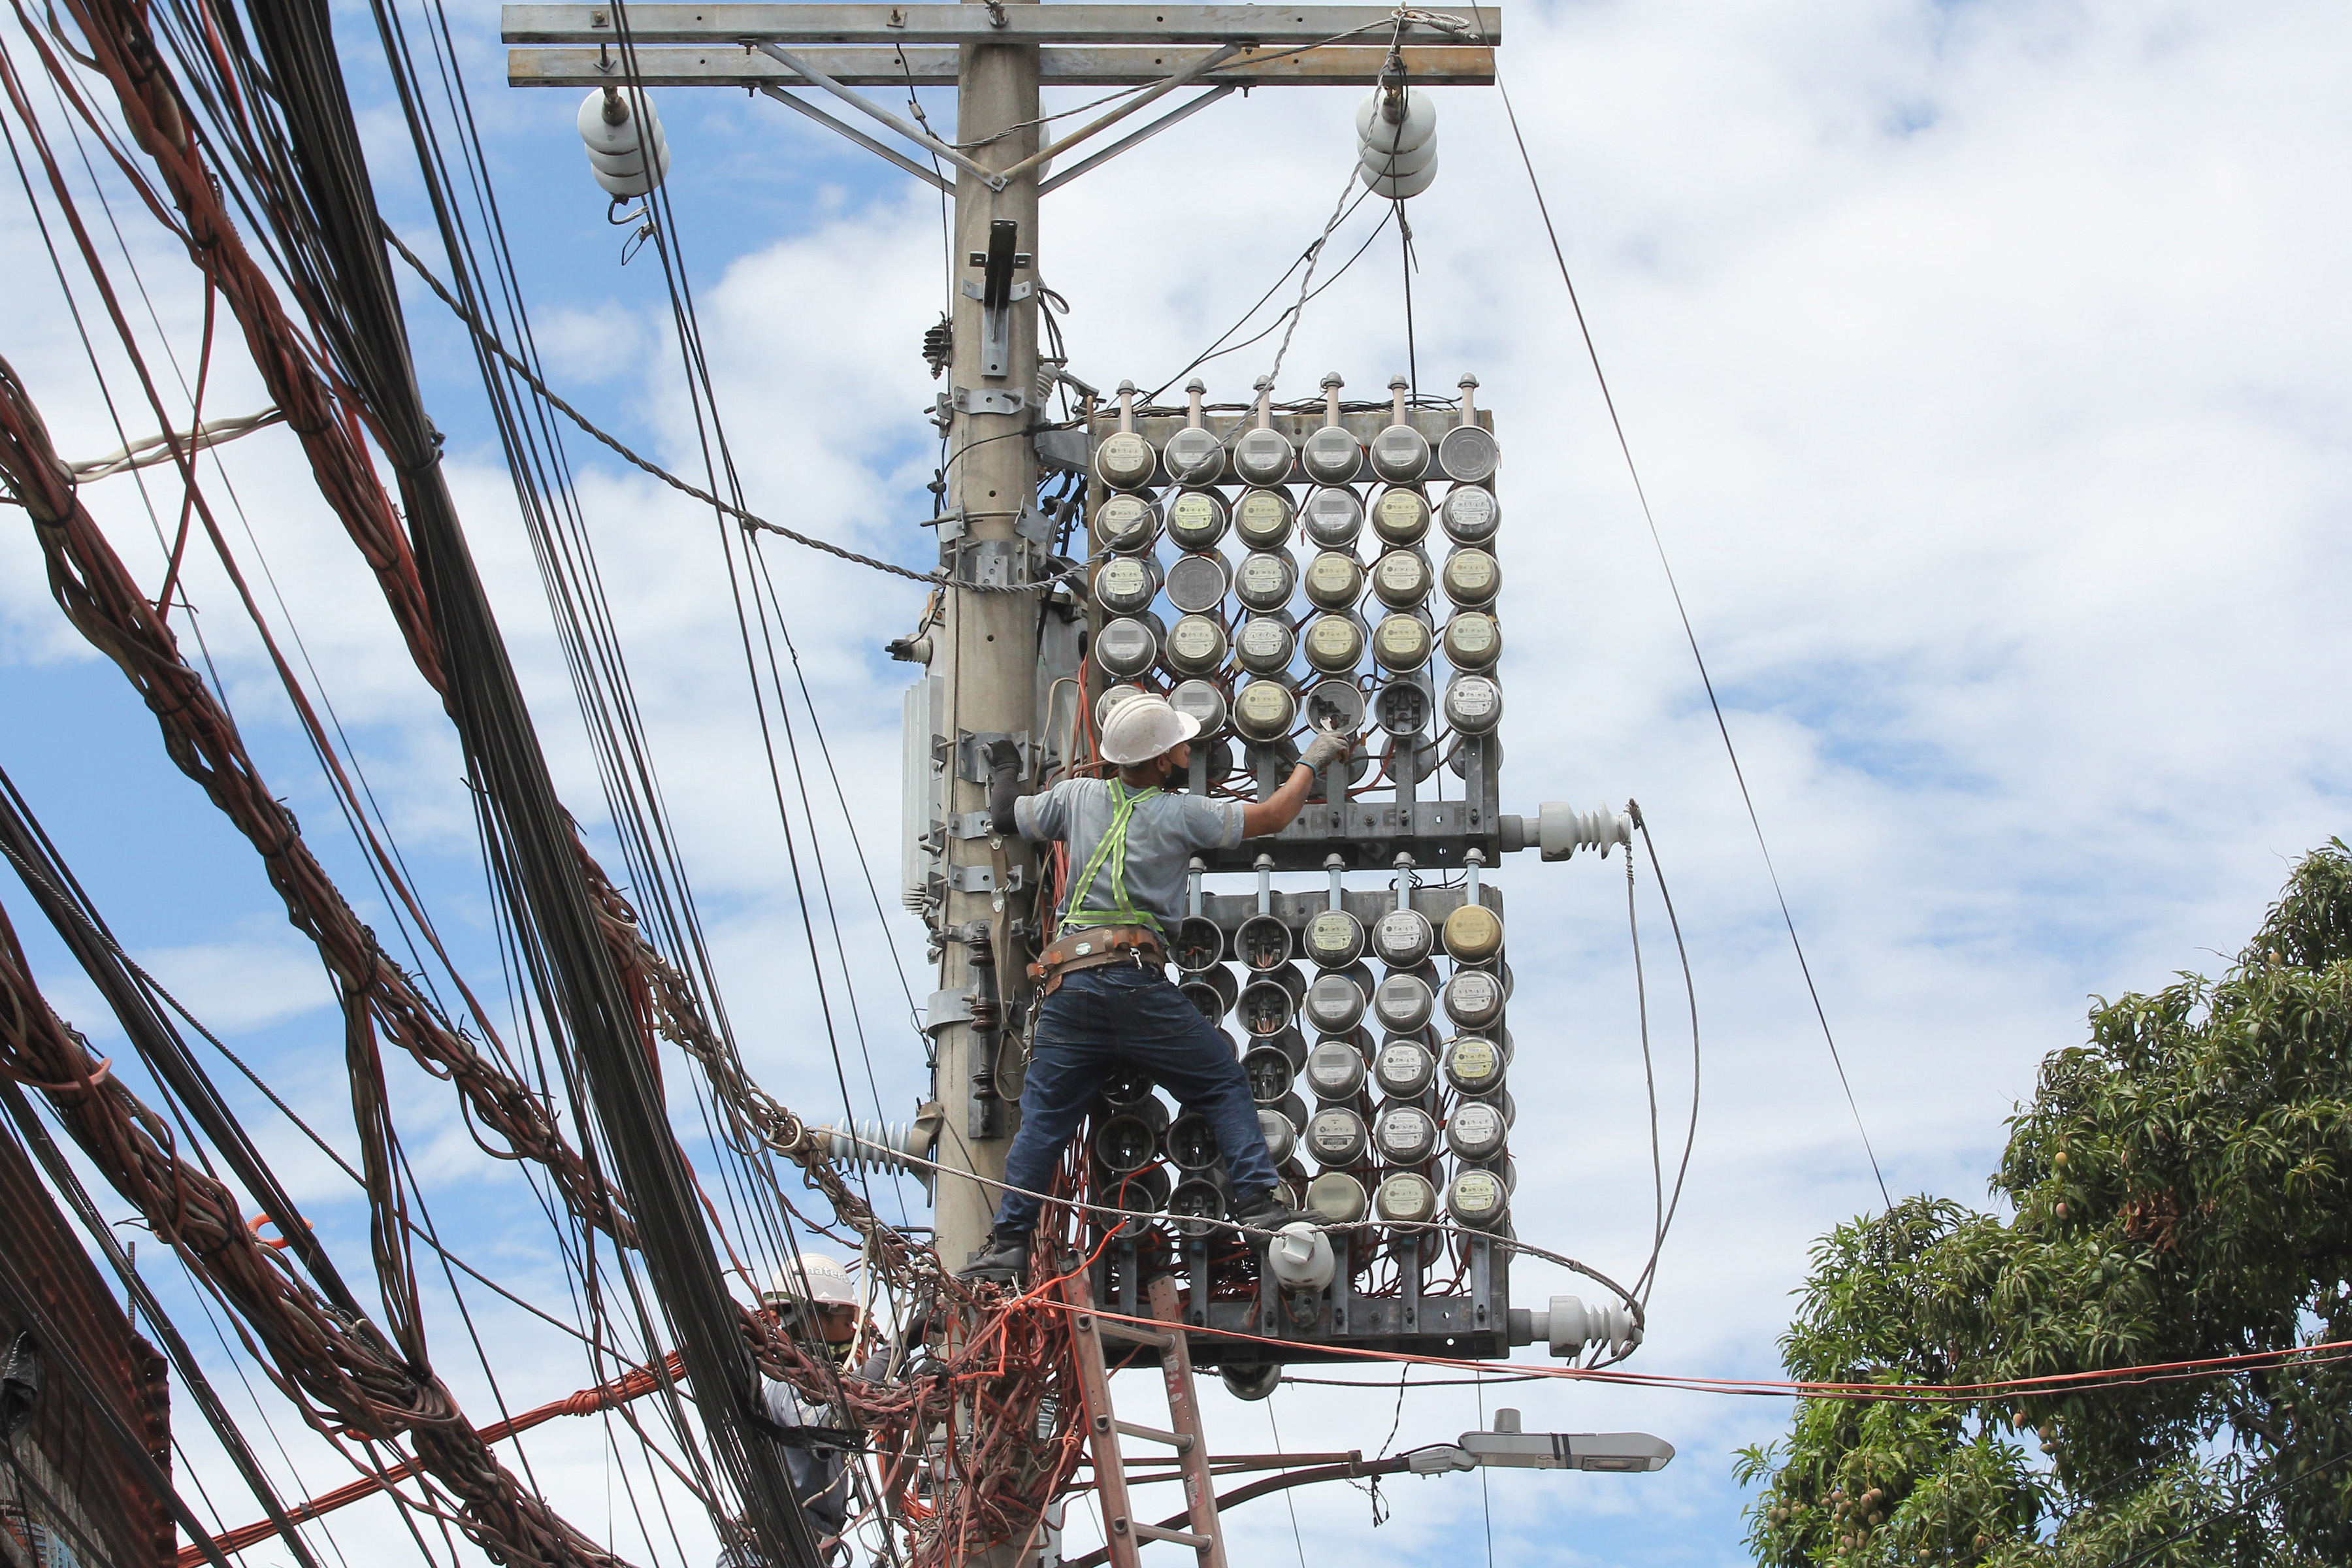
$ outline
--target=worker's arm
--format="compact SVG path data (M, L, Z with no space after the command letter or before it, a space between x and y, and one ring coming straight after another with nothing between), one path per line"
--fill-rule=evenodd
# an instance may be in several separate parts
M1297 817L1311 792L1318 771L1344 758L1355 744L1355 736L1327 730L1318 733L1307 748L1283 785L1266 799L1244 805L1243 833L1244 839L1278 834Z

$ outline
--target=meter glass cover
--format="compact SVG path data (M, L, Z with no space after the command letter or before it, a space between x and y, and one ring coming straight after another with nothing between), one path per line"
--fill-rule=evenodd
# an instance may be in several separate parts
M1234 528L1243 541L1253 548L1272 548L1284 542L1288 539L1293 511L1288 496L1281 490L1258 489L1244 493L1234 510Z
M1502 947L1503 925L1499 916L1484 905L1465 903L1448 913L1442 927L1446 953L1459 962L1477 963L1491 958Z
M1491 1225L1501 1215L1507 1199L1503 1182L1492 1173L1482 1170L1467 1170L1457 1174L1449 1189L1447 1205L1457 1220L1465 1226L1481 1226Z
M1476 674L1459 674L1448 685L1444 705L1447 718L1456 730L1475 736L1491 731L1499 721L1503 700L1499 687L1490 678Z
M1464 543L1480 543L1492 537L1499 526L1499 505L1491 491L1478 485L1456 484L1448 493L1440 506L1440 522L1450 537Z
M1157 639L1150 627L1137 619L1122 618L1105 624L1095 641L1095 654L1106 670L1116 676L1130 678L1148 670L1157 657Z
M1309 1052L1305 1075L1318 1097L1328 1100L1342 1100L1355 1095L1360 1089L1367 1069L1363 1056L1349 1039L1324 1039Z
M1305 1206L1330 1224L1351 1225L1363 1220L1367 1208L1367 1198L1362 1184L1354 1177L1342 1172L1324 1172L1308 1184L1305 1196Z
M1366 1003L1362 992L1346 975L1328 973L1319 976L1308 988L1303 1008L1307 1019L1322 1034L1343 1034L1355 1028L1362 1017Z
M1198 484L1213 482L1222 474L1225 463L1222 441L1213 431L1194 426L1181 429L1170 436L1162 452L1170 474L1181 482Z
M1317 669L1330 674L1340 674L1352 670L1362 655L1365 638L1360 624L1349 615L1327 613L1311 622L1304 637L1304 650L1307 662Z
M1354 916L1342 910L1327 910L1313 916L1304 928L1304 945L1307 954L1319 965L1339 970L1358 961L1365 941L1362 928Z
M1446 624L1444 640L1447 657L1458 668L1485 669L1498 660L1501 647L1500 630L1494 617L1485 611L1463 610L1454 615Z
M1397 967L1407 967L1421 963L1428 957L1433 942L1433 934L1427 918L1414 910L1391 910L1381 916L1374 929L1373 942L1376 952L1385 963Z
M1427 983L1413 974L1391 974L1381 982L1374 994L1373 1011L1383 1027L1393 1033L1410 1033L1426 1026L1434 1010L1434 998Z
M1450 1018L1464 1028L1481 1028L1492 1023L1502 1015L1504 1000L1499 979L1483 970L1458 970L1444 985L1444 1007Z
M1409 482L1421 479L1426 470L1431 454L1428 441L1418 430L1408 425L1392 425L1382 429L1375 438L1370 452L1372 466L1381 478L1395 482Z
M1504 1117L1496 1108L1483 1100L1469 1100L1457 1105L1446 1126L1448 1142L1458 1155L1470 1159L1486 1159L1504 1146L1507 1131Z
M1374 1075L1379 1087L1386 1094L1398 1099L1414 1099L1427 1090L1435 1073L1434 1060L1426 1047L1412 1039L1392 1039L1382 1047L1375 1061Z
M1170 632L1166 647L1168 662L1174 668L1191 675L1211 671L1223 662L1227 642L1223 626L1215 619L1201 615L1187 615L1179 619Z
M1296 565L1286 554L1260 552L1244 556L1235 575L1235 595L1247 608L1263 612L1279 609L1288 603L1296 580Z
M1400 545L1415 543L1426 534L1431 518L1427 500L1413 489L1393 488L1382 492L1374 503L1370 518L1375 531L1388 543Z
M1432 693L1419 681L1396 681L1382 687L1375 695L1372 709L1375 722L1390 734L1409 736L1419 733L1426 728L1433 703Z
M1424 1177L1413 1172L1395 1172L1385 1177L1378 1188L1374 1206L1381 1219L1398 1224L1424 1223L1433 1218L1437 1208L1437 1197L1433 1185Z
M1117 552L1131 552L1148 548L1155 536L1159 521L1152 507L1147 499L1132 495L1113 495L1096 510L1094 523L1095 537L1105 548Z
M1289 623L1275 616L1256 616L1244 620L1234 642L1239 659L1244 668L1260 674L1278 673L1288 666L1296 646L1296 635Z
M1104 563L1095 577L1094 591L1097 602L1114 614L1129 614L1148 607L1159 589L1154 573L1143 559L1119 554Z
M1204 679L1193 679L1181 682L1170 692L1168 700L1178 711L1192 718L1199 723L1202 735L1213 735L1223 728L1227 718L1227 704L1223 694L1213 683Z
M1382 603L1395 609L1407 609L1427 598L1433 582L1429 562L1415 550L1399 549L1385 552L1375 564L1372 574L1374 591Z
M1313 557L1304 575L1307 598L1319 608L1334 610L1349 608L1360 595L1364 579L1362 565L1351 555L1337 551L1325 551Z
M1437 446L1437 462L1451 479L1481 485L1494 475L1499 464L1499 446L1494 435L1475 425L1459 426L1444 433Z
M1307 691L1304 706L1305 717L1311 725L1332 728L1350 735L1362 728L1365 713L1365 703L1361 690L1349 679L1332 679L1319 682Z
M1317 1112L1308 1123L1305 1140L1317 1163L1327 1165L1344 1165L1352 1163L1363 1154L1367 1133L1361 1118L1354 1110L1331 1106Z
M1253 680L1243 688L1234 703L1234 726L1250 738L1263 742L1288 734L1295 719L1296 700L1289 689L1269 680Z
M1181 547L1192 550L1207 549L1223 537L1230 520L1224 500L1212 490L1186 490L1175 497L1168 505L1168 531ZM1105 504L1106 512L1113 502Z
M1377 1117L1372 1137L1383 1162L1393 1164L1417 1164L1426 1160L1433 1152L1438 1136L1434 1120L1420 1108L1410 1106L1391 1106Z
M1445 594L1455 605L1466 607L1481 607L1494 601L1499 591L1499 567L1494 556L1483 549L1465 547L1449 555L1442 574Z
M1309 493L1303 510L1303 526L1309 539L1318 546L1333 549L1349 549L1360 536L1365 517L1361 501L1351 489L1341 487L1324 487Z
M1164 587L1171 604L1181 612L1206 613L1216 609L1229 587L1230 574L1224 560L1215 554L1190 553L1180 555L1166 570Z
M1448 1081L1457 1089L1467 1094L1485 1093L1503 1081L1505 1065L1500 1052L1491 1040L1478 1036L1461 1036L1448 1045L1444 1060L1444 1070Z
M1413 613L1401 611L1383 617L1375 632L1372 647L1375 662L1391 673L1408 674L1423 667L1428 661L1434 645L1427 624ZM1426 701L1417 687L1399 689L1391 686L1389 690L1406 689L1415 694L1413 698L1397 700L1411 703L1417 710L1417 717L1426 717ZM1408 733L1420 729L1419 721L1401 727Z
M1288 439L1278 430L1265 428L1244 431L1236 440L1232 450L1233 466L1244 479L1258 484L1278 483L1288 477L1296 457Z
M1104 438L1097 449L1096 468L1101 478L1115 489L1132 489L1150 479L1155 464L1155 455L1151 447L1141 436L1131 432L1117 432Z
M1301 455L1303 466L1313 479L1328 483L1344 482L1355 476L1363 452L1353 435L1342 426L1325 426L1313 432L1307 439Z
M1258 1108L1256 1114L1261 1135L1266 1144L1269 1156L1277 1165L1287 1160L1295 1151L1297 1131L1286 1117L1277 1110L1267 1108Z

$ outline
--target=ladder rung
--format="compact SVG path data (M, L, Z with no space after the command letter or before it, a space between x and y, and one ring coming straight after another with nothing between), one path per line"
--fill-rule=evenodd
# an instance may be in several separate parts
M1122 1435L1160 1443L1173 1447L1180 1455L1191 1453L1193 1445L1192 1436L1114 1419L1113 1427Z
M1097 1332L1102 1337L1161 1350L1171 1349L1175 1342L1170 1334L1146 1329L1108 1319L1097 1318L1093 1321Z
M1199 1551L1206 1550L1213 1543L1212 1537L1180 1530L1171 1529L1138 1521L1130 1521L1129 1528L1135 1536L1142 1540L1166 1541Z

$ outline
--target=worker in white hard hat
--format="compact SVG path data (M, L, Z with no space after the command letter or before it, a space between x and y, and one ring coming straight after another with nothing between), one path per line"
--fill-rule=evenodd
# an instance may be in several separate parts
M805 1398L785 1382L762 1378L759 1414L782 1447L786 1475L817 1537L837 1543L825 1551L829 1560L846 1560L846 1547L838 1545L850 1501L847 1448L826 1406ZM761 1303L775 1312L785 1331L804 1350L814 1354L821 1345L837 1365L845 1363L858 1343L864 1316L855 1282L843 1264L823 1254L803 1253L784 1260L761 1294ZM717 1568L767 1568L763 1563L744 1562L731 1546L722 1551Z
M1022 1122L1006 1158L1004 1193L989 1239L962 1270L966 1278L1013 1281L1024 1272L1043 1192L1107 1072L1121 1065L1139 1067L1213 1127L1230 1183L1230 1216L1251 1230L1269 1232L1305 1216L1283 1202L1246 1079L1229 1040L1167 980L1165 936L1183 917L1187 869L1194 854L1279 832L1298 816L1320 770L1348 755L1355 737L1330 731L1316 736L1279 790L1250 804L1168 793L1167 784L1188 769L1199 722L1156 696L1138 695L1115 706L1103 721L1097 749L1116 776L1065 780L1037 795L1017 794L1017 754L1007 742L992 746L992 826L998 834L1067 843L1073 873L1058 913L1058 934L1034 968L1043 994L1022 1101Z

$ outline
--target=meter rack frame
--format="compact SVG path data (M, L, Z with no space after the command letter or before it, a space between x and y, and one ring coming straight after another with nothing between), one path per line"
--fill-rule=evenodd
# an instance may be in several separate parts
M1475 1359L1507 1358L1513 1345L1531 1342L1525 1323L1515 1325L1508 1285L1513 1223L1507 1210L1501 1223L1484 1235L1457 1225L1443 1232L1395 1226L1369 1213L1362 1221L1327 1227L1335 1264L1330 1283L1310 1295L1285 1291L1264 1280L1255 1247L1243 1245L1227 1230L1186 1237L1163 1219L1137 1235L1102 1239L1098 1225L1087 1237L1092 1299L1107 1311L1145 1316L1152 1280L1173 1276L1186 1291L1183 1317L1195 1363L1203 1367L1340 1361L1362 1352L1437 1354ZM1269 890L1263 911L1257 895L1202 895L1199 913L1223 931L1225 961L1233 962L1235 932L1259 913L1271 914L1298 937L1310 920L1331 908L1329 890ZM1468 899L1464 886L1413 888L1410 904L1438 928ZM1393 889L1345 889L1340 906L1368 929L1397 904ZM1101 1111L1083 1124L1076 1168L1083 1184L1105 1178L1090 1159ZM1297 1154L1279 1168L1286 1183L1303 1192L1307 1167ZM1500 889L1482 882L1478 901L1500 916L1506 911ZM1434 1278L1451 1273L1451 1289L1432 1290ZM1369 1172L1378 1164L1369 1152L1358 1171ZM1425 1167L1433 1170L1447 1158L1440 1151ZM1081 1198L1108 1203L1088 1189Z
M1497 736L1457 737L1465 757L1460 798L1420 799L1420 783L1402 776L1383 783L1388 798L1312 800L1280 834L1203 853L1210 872L1252 871L1269 854L1276 870L1323 870L1336 853L1352 868L1385 869L1400 852L1424 865L1455 869L1476 849L1489 867L1533 840L1520 818L1501 812ZM1033 438L1042 467L1085 475L1087 502L1077 525L1087 569L1080 601L1086 623L1085 700L1091 703L1123 679L1107 672L1092 655L1095 638L1108 619L1091 594L1094 574L1116 553L1095 544L1091 521L1103 501L1118 492L1100 479L1092 458L1102 439L1120 428L1117 404L1095 404L1083 430L1044 432ZM1150 441L1157 461L1145 486L1155 500L1185 488L1213 489L1230 500L1250 488L1229 470L1234 439L1255 425L1254 405L1206 409L1202 426L1216 435L1229 455L1228 472L1213 486L1185 487L1170 474L1162 454L1169 437L1192 425L1189 412L1160 408L1136 410L1132 428ZM1355 473L1335 483L1374 488L1386 486L1370 466L1370 444L1395 421L1391 403L1365 401L1342 406L1339 421L1362 448ZM1320 407L1272 411L1269 423L1294 448L1292 467L1278 487L1294 493L1323 484L1304 469L1302 449L1307 437L1328 423L1328 412ZM1259 799L1275 791L1296 757L1282 746L1255 743L1233 733L1244 754L1233 778L1255 777ZM1430 468L1421 481L1465 482L1444 468L1438 451L1442 437L1462 422L1456 409L1416 405L1405 419L1431 446ZM1186 788L1199 796L1210 795L1205 747L1196 749ZM1154 666L1144 689L1173 685L1163 668ZM1471 421L1492 435L1493 411L1478 406ZM1433 747L1442 728L1441 713L1433 711L1429 734ZM1444 689L1431 680L1432 710L1442 709ZM1227 688L1235 683L1230 658L1217 679ZM1424 672L1434 670L1442 655L1433 649ZM1368 648L1359 668L1373 664ZM1155 542L1155 560L1168 552Z

